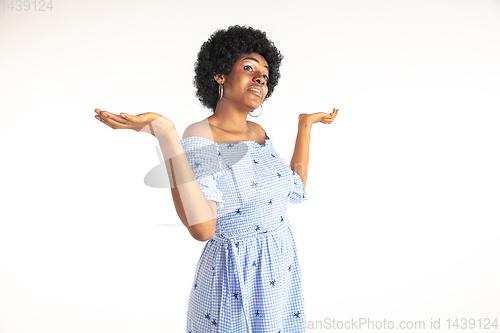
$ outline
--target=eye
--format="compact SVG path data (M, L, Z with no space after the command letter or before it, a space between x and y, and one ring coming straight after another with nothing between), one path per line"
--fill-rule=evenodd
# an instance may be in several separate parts
M248 64L247 64L243 66L244 70L253 72L253 68L252 65ZM263 74L263 76L266 82L267 81L269 80L269 75L267 74Z

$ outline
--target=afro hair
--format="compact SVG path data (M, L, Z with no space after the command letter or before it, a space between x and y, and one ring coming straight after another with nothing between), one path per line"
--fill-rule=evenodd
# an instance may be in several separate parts
M217 30L211 36L200 48L195 65L195 75L193 83L196 88L196 95L204 106L215 112L216 107L218 100L218 85L214 78L215 74L228 74L231 70L232 66L242 54L249 54L255 52L265 58L269 66L268 93L264 100L271 96L280 78L280 71L279 69L283 56L275 46L273 42L268 39L265 32L249 27L235 25L230 27L225 30Z

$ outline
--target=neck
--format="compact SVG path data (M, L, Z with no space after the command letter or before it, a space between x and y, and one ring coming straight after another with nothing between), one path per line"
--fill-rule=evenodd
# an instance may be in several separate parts
M228 132L241 133L248 133L250 130L247 124L247 117L250 111L248 108L244 109L238 108L229 101L224 98L222 98L217 104L216 110L212 116L208 117L211 121L210 123L215 126L223 130Z

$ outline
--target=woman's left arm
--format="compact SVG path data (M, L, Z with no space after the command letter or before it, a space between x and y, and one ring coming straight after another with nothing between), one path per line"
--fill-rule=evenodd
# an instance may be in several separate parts
M338 109L334 109L330 114L324 112L320 112L311 114L306 114L304 113L299 115L299 120L297 136L293 155L290 164L290 168L300 176L305 188L307 179L309 158L309 152L311 128L314 123L319 122L327 124L331 124L338 114Z

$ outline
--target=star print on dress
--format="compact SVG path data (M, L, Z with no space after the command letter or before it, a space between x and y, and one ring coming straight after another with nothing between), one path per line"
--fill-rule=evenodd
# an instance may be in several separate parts
M295 312L294 315L294 317L299 318L300 316L299 317L300 313L301 312Z
M236 242L235 244L236 248L239 248L239 242Z
M306 333L307 329L297 324L305 319L300 272L292 230L289 224L288 203L302 203L305 189L298 174L294 173L276 151L271 140L267 140L265 146L253 141L244 141L237 144L219 143L200 137L189 137L181 141L189 163L205 197L217 203L217 221L214 234L206 244L196 267L189 300L186 332L198 333L218 331L232 333L252 332L287 333ZM299 318L293 315L299 310Z
M195 282L194 287L195 290L197 288L197 284Z

